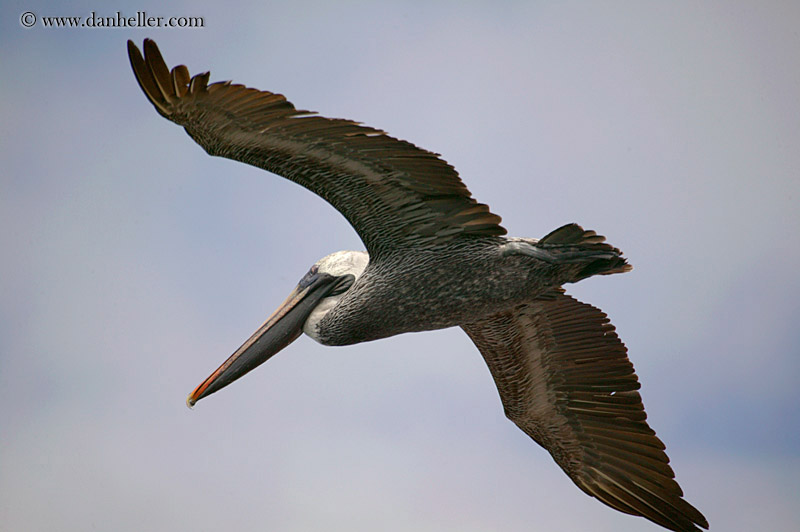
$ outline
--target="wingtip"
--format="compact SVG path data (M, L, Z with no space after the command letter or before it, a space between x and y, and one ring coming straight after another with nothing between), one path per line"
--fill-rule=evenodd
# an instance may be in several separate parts
M128 40L127 48L131 65L138 83L148 99L162 116L170 118L172 104L177 96L182 96L183 89L178 90L178 85L188 77L188 70L181 66L176 67L178 79L169 71L156 43L151 39L145 38L143 42L143 54L132 40Z
M149 56L153 57L157 56L163 60L157 45L154 40L149 38L145 38L143 42L143 47L146 57Z
M127 50L130 61L135 73L136 71L136 65L134 62L135 58L142 62L144 60L141 52L137 46L134 41L129 39L127 42Z

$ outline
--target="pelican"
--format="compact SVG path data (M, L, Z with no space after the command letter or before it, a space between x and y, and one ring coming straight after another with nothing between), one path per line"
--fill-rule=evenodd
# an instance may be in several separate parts
M128 40L129 59L139 85L160 115L179 125L211 155L241 161L289 179L319 195L344 215L363 241L366 251L338 251L315 262L283 303L246 342L188 396L189 406L235 381L305 334L324 345L349 345L404 333L460 326L473 341L488 365L507 417L548 452L579 489L618 511L643 517L667 529L682 532L709 528L706 518L684 498L661 441L647 423L637 377L626 350L605 313L566 294L562 286L593 276L627 272L631 267L618 249L605 242L605 238L576 224L564 225L540 239L506 237L499 217L473 198L453 167L435 154L353 121L327 118L297 109L281 95L226 82L209 83L209 72L192 76L183 64L169 70L155 42L145 39L142 52Z

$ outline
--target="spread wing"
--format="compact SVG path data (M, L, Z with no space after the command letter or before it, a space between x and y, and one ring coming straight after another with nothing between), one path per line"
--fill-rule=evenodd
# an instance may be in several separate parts
M209 153L248 163L292 180L324 198L347 218L373 256L399 248L435 246L461 235L502 235L507 231L499 225L501 218L473 199L453 167L434 154L380 131L348 120L324 118L308 111L298 110L281 95L224 82L208 84L209 72L190 77L187 67L180 65L169 71L154 41L145 39L143 56L132 41L128 41L129 58L138 82L148 98L162 116L184 127L189 135Z
M676 531L698 531L697 525L708 529L708 523L702 514L685 500L664 451L665 446L646 422L646 415L638 390L640 386L625 348L605 314L558 291L509 311L463 327L483 355L495 380L507 416L525 432L551 453L556 462L583 491L619 511L644 517L668 529Z

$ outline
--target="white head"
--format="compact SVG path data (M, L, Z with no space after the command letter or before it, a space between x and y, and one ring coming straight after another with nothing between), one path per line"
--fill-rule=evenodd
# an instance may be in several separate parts
M337 251L317 261L312 267L308 274L318 273L326 273L336 277L352 275L356 281L365 269L369 261L369 255L362 251ZM303 327L303 332L315 340L319 342L318 325L321 319L339 302L347 291L335 292L321 300L310 313Z

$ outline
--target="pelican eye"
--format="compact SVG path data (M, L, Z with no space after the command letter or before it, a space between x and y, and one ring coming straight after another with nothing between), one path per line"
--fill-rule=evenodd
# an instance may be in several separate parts
M310 285L319 275L318 270L318 265L313 265L310 269L301 279L298 284L302 287L306 287Z

